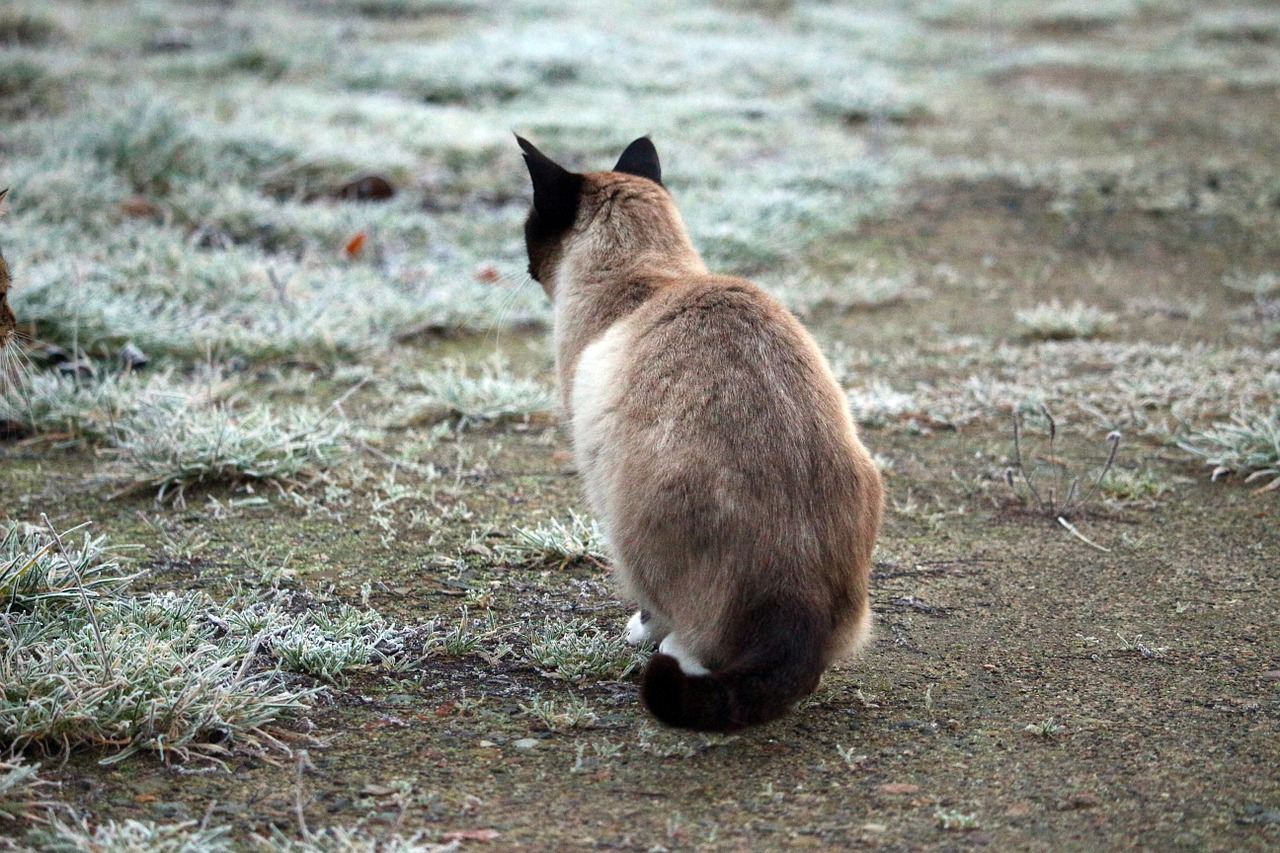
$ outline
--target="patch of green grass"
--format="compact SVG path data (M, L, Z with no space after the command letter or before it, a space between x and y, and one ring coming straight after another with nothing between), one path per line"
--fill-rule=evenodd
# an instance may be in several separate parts
M571 681L598 680L621 680L640 667L644 659L631 647L626 644L620 632L607 632L584 620L573 620L566 623L548 621L528 635L527 657L546 674Z
M520 708L527 715L537 720L547 731L562 732L574 729L589 729L594 727L598 721L598 715L580 698L570 694L568 698L560 701L536 696L526 705L521 703Z
M135 577L124 573L116 563L108 559L104 537L93 538L86 532L79 546L60 546L57 540L39 529L17 524L0 528L0 601L9 612L31 613L38 608L46 610L83 606L85 602L109 596L126 586Z

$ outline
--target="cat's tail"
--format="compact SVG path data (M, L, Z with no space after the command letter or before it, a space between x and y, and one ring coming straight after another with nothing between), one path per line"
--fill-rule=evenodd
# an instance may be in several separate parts
M832 636L829 623L806 612L775 604L755 608L746 621L742 651L736 659L717 671L702 675L686 674L675 657L657 652L650 660L643 674L641 690L644 703L656 718L670 726L700 731L729 732L771 721L785 714L795 702L814 691L827 665Z

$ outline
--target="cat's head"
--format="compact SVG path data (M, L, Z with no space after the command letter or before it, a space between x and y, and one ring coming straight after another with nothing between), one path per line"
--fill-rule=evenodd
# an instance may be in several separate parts
M621 203L638 213L644 207L675 210L661 182L661 169L656 148L648 137L638 138L625 149L614 168L608 172L573 173L554 162L526 140L517 136L532 181L533 203L525 224L526 243L529 259L529 273L551 296L554 288L554 273L563 256L566 241L596 225L616 231L626 227L625 216L611 223L598 221L597 213L608 206L611 213Z

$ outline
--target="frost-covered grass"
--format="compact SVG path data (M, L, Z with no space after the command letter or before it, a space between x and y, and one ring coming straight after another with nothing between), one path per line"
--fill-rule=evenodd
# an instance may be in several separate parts
M982 465L981 492L1009 462L1009 419L1050 408L1071 441L1062 454L1028 427L1013 496L1046 515L1103 507L1175 512L1176 445L1262 487L1280 482L1272 409L1280 394L1280 289L1268 262L1279 178L1264 101L1277 87L1274 10L1201 8L1185 0L941 0L935 3L662 2L496 3L382 0L197 4L168 0L20 0L0 12L0 184L14 189L0 219L0 242L15 274L10 301L35 338L24 383L0 394L0 422L19 442L0 446L5 513L62 516L111 495L99 518L145 540L157 573L126 583L145 563L114 562L103 542L16 527L0 543L0 744L35 753L73 747L107 763L136 751L199 764L265 751L317 688L340 698L318 722L347 718L356 700L430 751L439 731L493 738L475 757L496 756L532 726L556 734L509 772L569 770L615 778L705 751L714 742L634 724L622 684L644 661L623 643L601 530L575 513L542 349L524 363L486 357L491 349L547 332L547 300L526 275L521 228L530 193L512 129L575 169L607 168L627 141L648 132L660 148L665 180L710 268L758 280L814 330L903 505L919 501L930 524L961 526L989 508L948 490L947 474ZM444 829L486 826L493 806L447 779L391 815L356 792L379 762L377 738L356 737L352 784L313 799L298 772L297 811L269 830L211 807L198 824L125 822L117 804L41 785L31 763L0 761L0 818L34 815L42 799L73 799L77 810L16 843L48 850L455 850ZM44 341L93 359L94 377L61 377L40 358ZM827 830L771 778L766 795L787 817ZM968 808L914 815L914 827L972 828ZM410 629L369 608L384 597L428 621ZM121 375L117 352L129 341L153 359L139 374ZM697 845L670 808L666 836L644 844ZM132 802L130 815L159 819L170 796ZM364 383L350 405L324 410L332 388ZM1112 429L1133 437L1103 477ZM363 200L353 187L374 176L395 193ZM322 828L316 810L330 805L357 825ZM574 688L538 694L531 667ZM1215 267L1220 237L1249 249ZM207 789L182 776L191 812ZM801 708L821 730L831 702ZM315 733L340 758L353 746ZM249 782L277 775L244 761Z
M230 744L274 746L269 727L305 708L313 689L287 683L284 672L305 673L330 682L340 682L349 671L406 661L411 631L388 622L375 612L351 607L307 606L299 612L287 609L277 590L266 601L235 598L220 604L201 591L130 594L125 587L131 578L114 559L102 539L86 537L78 543L54 533L6 526L0 539L0 617L6 641L0 648L0 680L6 685L0 707L0 743L60 750L89 745L106 750L109 762L144 749L173 760L222 759Z
M402 382L402 387L414 393L400 396L387 418L389 425L402 426L453 420L459 430L475 424L526 418L534 414L548 411L555 405L551 389L541 382L515 375L505 359L496 356L485 360L475 368L469 368L465 363L454 361L434 370L418 372L411 380Z
M1016 318L1024 337L1033 340L1054 340L1089 339L1101 336L1111 329L1118 319L1115 315L1077 301L1069 305L1064 305L1055 299L1016 313Z
M548 621L539 627L529 629L527 653L529 660L548 674L571 681L594 680L616 680L624 678L642 665L644 657L626 643L620 631L606 631L584 620L574 620L569 622Z
M577 563L587 563L602 566L607 562L603 533L595 519L587 519L571 511L568 522L553 518L534 527L519 526L513 529L511 542L502 546L500 553L505 557L521 564L538 564L560 568Z
M1213 479L1228 474L1243 476L1246 482L1262 482L1261 492L1280 488L1280 409L1273 409L1269 414L1244 412L1236 415L1229 421L1217 423L1205 429L1193 431L1187 438L1179 443L1182 448L1201 458L1214 467Z
M236 485L248 482L264 482L279 486L295 483L335 463L349 451L349 427L345 419L332 412L293 407L280 414L259 405L241 411L226 405L172 409L145 407L123 422L112 446L118 462L115 473L132 487L156 488L158 501L169 497L181 501L185 490L191 486L213 484Z
M38 777L39 765L26 764L20 755L10 759L0 760L0 827L6 823L32 818L36 815L40 802L41 791L49 789L48 783Z
M1243 410L1267 409L1280 393L1280 355L1260 349L1076 340L1038 342L1027 345L1003 344L977 347L969 337L920 345L914 350L869 355L837 350L832 355L833 368L848 388L851 404L869 424L892 423L898 414L910 411L942 424L961 425L995 417L1003 424L1012 412L1036 412L1041 404L1049 404L1057 413L1090 420L1103 429L1143 433L1165 440L1227 420ZM868 376L868 360L881 364L875 372L930 372L946 367L943 378L916 384L909 394Z
M59 545L57 540L43 532L14 525L0 529L0 600L8 611L30 612L39 607L47 608L79 604L107 596L124 587L131 579L116 563L106 558L105 540L85 534L79 545Z
M49 826L30 831L25 839L36 848L54 853L229 853L244 850L266 853L454 853L459 849L456 843L437 844L424 841L425 832L406 835L381 829L340 826L309 830L304 838L291 838L276 832L266 836L255 835L247 842L236 840L229 835L230 826L208 827L203 822L189 821L167 824L139 820L110 821L94 824L83 818L70 820L59 817L52 820Z
M213 379L179 382L170 375L145 376L109 372L106 366L94 377L35 372L0 398L0 417L24 430L61 443L92 443L106 446L116 460L111 473L131 488L155 488L159 499L180 498L187 487L199 484L236 485L254 481L283 485L295 483L336 463L349 452L350 425L344 417L331 410L297 407L278 412L261 404L236 406L216 400L226 383Z
M115 760L144 748L179 760L225 755L224 741L271 742L263 727L302 708L308 691L283 687L277 673L253 668L249 650L242 640L225 641L205 615L217 609L199 593L170 593L144 598L132 597L119 590L128 578L99 540L87 539L78 547L62 544L54 533L6 531L2 546L13 593L0 615L8 641L0 649L0 673L5 689L0 709L0 740L9 745L67 749L88 744L108 749ZM27 572L43 576L43 582L22 589ZM68 577L85 577L87 586L69 589Z
M174 412L189 400L190 390L176 386L167 375L142 376L137 374L101 373L92 377L36 371L27 368L21 382L0 395L0 419L15 424L24 432L52 436L61 443L108 442L116 437L122 424L145 408Z

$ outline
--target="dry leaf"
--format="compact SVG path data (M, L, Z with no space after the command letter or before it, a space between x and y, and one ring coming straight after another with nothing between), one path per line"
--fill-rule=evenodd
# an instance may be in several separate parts
M344 253L348 259L352 259L358 256L362 251L367 239L367 232L361 231L356 234L345 244Z

